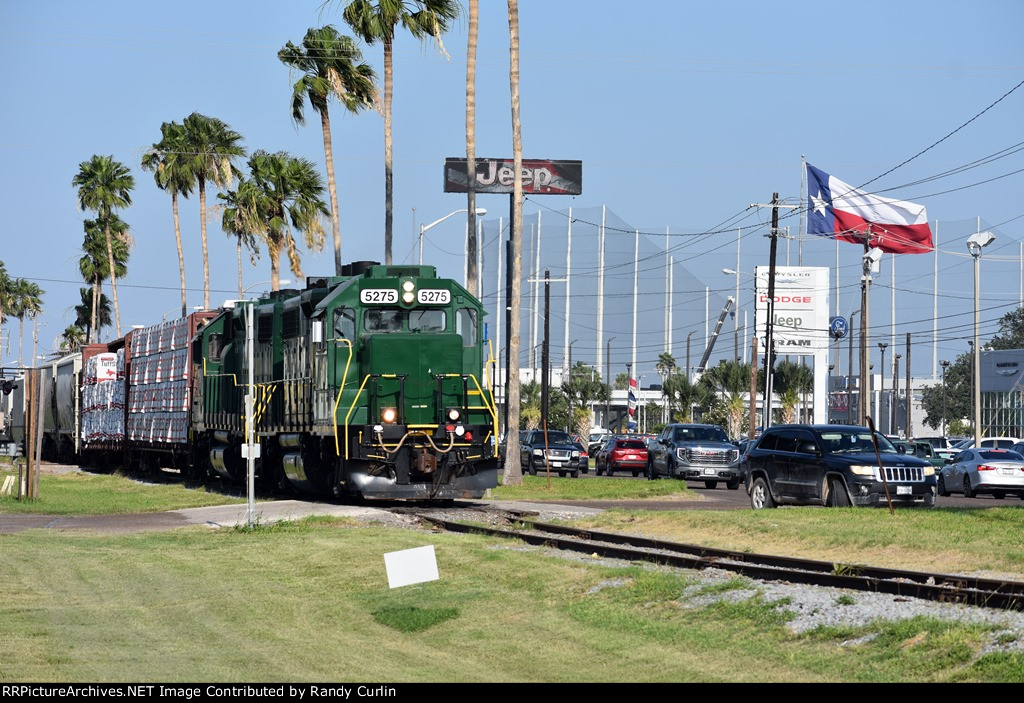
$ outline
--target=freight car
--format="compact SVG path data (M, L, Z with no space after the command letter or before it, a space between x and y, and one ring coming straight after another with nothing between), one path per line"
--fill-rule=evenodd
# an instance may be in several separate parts
M373 498L438 499L481 496L497 483L496 410L487 372L488 347L481 303L453 280L438 278L433 266L382 266L371 261L345 266L341 276L309 278L302 290L280 290L255 300L228 301L223 308L136 330L109 344L86 346L80 353L52 362L42 385L47 409L44 445L50 458L77 459L87 466L146 471L169 466L194 479L243 480L248 466L243 451L250 417L259 447L255 478L264 488L313 494ZM251 357L253 385L248 384Z

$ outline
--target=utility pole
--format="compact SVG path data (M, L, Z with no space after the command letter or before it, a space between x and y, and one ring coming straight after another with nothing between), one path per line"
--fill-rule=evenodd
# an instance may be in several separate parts
M773 196L770 204L751 204L751 207L772 207L772 223L769 235L771 239L770 248L768 291L766 306L765 339L765 363L764 367L765 381L765 387L763 417L762 425L765 430L769 427L771 422L772 396L772 377L774 345L773 341L775 277L777 254L778 224L779 219L778 212L779 208L797 209L801 206L794 205L781 205L777 191ZM758 286L755 282L755 293Z
M911 430L912 426L911 421L911 408L912 404L911 387L911 352L910 333L906 333L906 381L905 385L906 403L905 428L905 434L907 439L912 438Z
M756 333L752 340L751 388L750 393L750 416L748 432L748 439L753 440L755 436L756 420L756 402L757 380L757 360L758 348Z
M772 198L772 217L769 268L768 291L765 343L765 385L764 408L762 426L766 431L771 423L772 391L772 379L774 344L773 337L775 279L777 248L778 212L779 199L777 191Z
M543 334L541 368L542 375L541 384L541 411L545 429L547 426L549 403L549 373L550 367L549 344L550 322L550 279L549 270L545 268L544 279L544 311Z

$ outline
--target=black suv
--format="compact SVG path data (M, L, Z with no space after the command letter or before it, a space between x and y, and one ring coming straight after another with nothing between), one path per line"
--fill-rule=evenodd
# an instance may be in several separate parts
M885 484L893 504L933 506L936 498L936 480L934 467L925 460L902 453L880 433L875 433L879 452L877 457L869 428L860 426L799 424L774 426L768 429L744 457L743 468L747 488L753 509L771 508L781 504L800 504L838 506L886 504Z
M536 475L538 471L545 472L549 464L552 472L557 471L562 478L568 473L572 478L578 477L580 470L586 468L586 460L581 458L581 451L572 440L568 433L562 431L548 430L546 440L544 430L530 430L521 442L521 467L532 475Z
M701 481L710 489L716 488L719 481L724 481L730 490L737 490L742 479L739 470L739 451L737 446L730 441L724 429L716 425L702 424L669 424L648 447L648 478L656 478L663 475L673 478Z

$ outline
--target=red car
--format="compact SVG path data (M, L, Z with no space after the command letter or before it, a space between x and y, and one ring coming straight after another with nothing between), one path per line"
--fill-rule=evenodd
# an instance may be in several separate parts
M600 475L605 471L610 477L616 471L631 471L634 477L646 472L648 459L647 449L642 439L615 437L608 440L595 456L595 474Z

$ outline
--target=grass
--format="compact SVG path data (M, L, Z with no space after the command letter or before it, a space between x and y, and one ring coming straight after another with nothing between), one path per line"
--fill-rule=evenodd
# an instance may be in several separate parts
M637 511L613 510L572 522L575 526L643 534L647 536L740 551L789 555L834 562L834 573L854 573L856 564L956 573L991 572L1021 581L1024 575L1024 506L978 509L939 508L927 510L903 509L891 517L887 511L860 508L828 509L805 507L758 511Z
M631 479L603 478L599 480L584 480L552 476L549 486L547 477L525 475L521 486L510 486L500 485L492 491L494 498L500 500L538 501L549 500L597 500L606 499L629 500L647 500L659 498L689 500L702 500L701 496L688 488L683 481L651 481Z
M240 681L347 680L395 682L810 681L1023 681L1024 655L980 653L999 634L993 628L925 620L816 630L802 636L788 631L786 607L758 596L702 606L688 602L698 577L688 572L575 560L481 536L437 534L320 519L253 531L188 529L150 534L109 536L36 530L0 537L4 563L4 596L0 601L0 651L5 652L0 681ZM441 580L388 590L383 552L434 544ZM726 590L745 587L738 578Z
M27 514L78 515L121 514L165 511L178 509L243 502L244 500L197 488L187 488L181 483L160 484L146 483L116 474L95 474L83 471L59 474L40 474L38 501L17 500L17 491L11 496L0 496L0 514ZM5 476L11 475L11 471L0 471L0 484Z

